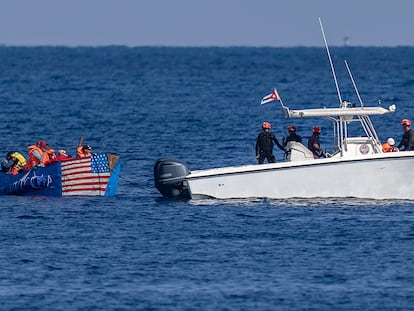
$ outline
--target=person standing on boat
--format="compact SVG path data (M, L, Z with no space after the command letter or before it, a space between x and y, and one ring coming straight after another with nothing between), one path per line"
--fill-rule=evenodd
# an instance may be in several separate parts
M256 159L259 164L263 164L265 159L267 159L268 163L275 163L276 159L273 153L273 147L275 143L281 150L285 151L285 149L279 142L274 134L270 130L272 125L268 122L262 122L262 131L258 135L256 145Z
M289 125L287 129L289 134L288 134L287 138L286 136L283 137L282 144L283 147L286 148L287 144L292 141L302 143L302 137L296 133L297 128L296 127L295 125Z
M326 154L325 150L321 148L319 136L320 136L321 130L319 126L315 127L313 127L313 132L312 136L309 137L308 142L308 148L313 154L315 159L321 158L322 157L326 157L325 154Z
M411 129L411 121L408 119L403 119L401 122L404 132L402 139L397 148L402 151L407 151L414 150L414 133ZM401 147L405 147L402 150Z

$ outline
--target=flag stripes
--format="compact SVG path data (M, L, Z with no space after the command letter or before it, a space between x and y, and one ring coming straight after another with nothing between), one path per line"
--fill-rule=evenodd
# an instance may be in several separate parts
M62 195L102 195L105 193L108 181L110 177L110 172L106 155L102 154L87 158L83 158L66 161L61 162L62 172Z
M263 98L261 101L261 105L265 104L274 100L280 101L280 97L276 89L274 89L274 91L270 94L264 97Z

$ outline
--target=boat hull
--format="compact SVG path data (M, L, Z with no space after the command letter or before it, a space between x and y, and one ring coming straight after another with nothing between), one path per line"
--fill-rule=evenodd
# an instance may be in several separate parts
M111 196L115 195L117 191L120 169L120 164L119 157L111 154L98 154L89 158L73 159L66 161L52 163L44 167L39 167L35 169L15 175L7 174L3 172L0 173L0 195L57 196L84 195L93 196Z
M412 169L414 165L414 152L402 152L398 153L380 154L367 157L357 157L345 159L332 158L316 160L235 167L198 171L193 172L185 178L192 199L211 197L220 199L243 198L303 198L326 197L351 197L381 199L414 199L414 173Z

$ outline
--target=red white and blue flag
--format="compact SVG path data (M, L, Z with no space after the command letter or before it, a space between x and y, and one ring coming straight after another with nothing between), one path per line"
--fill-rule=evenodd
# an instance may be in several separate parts
M264 104L265 104L274 100L276 100L280 101L280 99L279 94L278 94L276 89L274 89L274 91L270 94L264 97L263 98L261 101L261 105Z
M106 189L110 175L110 169L107 157L105 154L99 154L91 157L75 159L61 162L62 174L62 195L101 195L105 194Z

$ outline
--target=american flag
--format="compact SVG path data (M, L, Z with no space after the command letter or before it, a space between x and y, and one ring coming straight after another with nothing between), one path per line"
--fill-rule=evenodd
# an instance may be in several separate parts
M104 195L110 175L110 169L107 157L105 154L99 154L91 157L75 159L61 162L62 172L62 195Z

